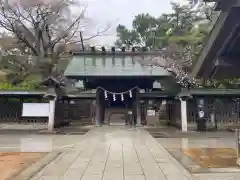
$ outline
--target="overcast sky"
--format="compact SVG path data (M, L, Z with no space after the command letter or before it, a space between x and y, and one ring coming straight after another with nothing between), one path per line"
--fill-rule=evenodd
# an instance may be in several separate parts
M132 21L135 15L142 13L148 13L154 16L158 17L163 13L167 13L171 12L171 7L170 3L172 0L86 0L88 5L87 15L92 21L93 26L105 27L107 23L111 23L112 27L108 33L113 35L105 37L100 37L94 40L93 44L113 44L115 40L116 36L115 31L117 25L120 24L126 25L127 27L131 28ZM188 0L173 0L175 2L183 3Z

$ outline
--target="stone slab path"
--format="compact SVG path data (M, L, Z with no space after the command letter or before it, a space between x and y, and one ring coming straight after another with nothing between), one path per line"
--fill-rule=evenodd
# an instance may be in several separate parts
M143 129L131 129L116 127L101 127L92 129L86 135L64 152L56 159L49 164L41 171L30 180L177 180L175 179L184 180L189 180L194 179L189 172L184 169L158 142Z

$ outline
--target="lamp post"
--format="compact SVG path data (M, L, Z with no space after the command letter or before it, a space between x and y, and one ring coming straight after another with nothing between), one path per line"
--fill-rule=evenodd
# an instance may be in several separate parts
M84 28L82 26L80 29L79 36L80 34L80 38L82 49L82 51L85 51L85 49L83 37Z

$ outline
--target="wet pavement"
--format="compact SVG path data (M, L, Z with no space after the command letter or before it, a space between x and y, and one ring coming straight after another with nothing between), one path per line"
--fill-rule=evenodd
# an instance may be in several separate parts
M198 148L236 148L236 139L233 137L229 138L219 137L215 138L203 137L202 138L201 135L196 138L189 136L189 138L156 138L159 143L165 148L170 149L175 149L175 148L179 149Z
M46 152L59 151L61 152L77 143L83 139L84 138L80 135L37 135L31 134L27 135L23 134L15 134L13 135L0 135L0 152Z
M190 158L198 164L201 168L206 169L210 169L215 168L213 169L222 168L220 169L227 168L235 168L239 171L240 170L236 160L237 158L237 154L235 149L227 148L191 148L187 149L182 149L183 154L184 154Z
M0 152L60 152L60 155L32 178L32 180L41 180L45 179L54 180L72 180L76 179L86 180L90 179L103 180L119 179L120 180L142 179L147 180L188 180L192 179L197 180L206 180L210 179L223 180L240 180L240 175L239 168L234 162L236 141L235 143L234 133L204 133L201 137L200 133L190 132L187 139L187 133L182 133L175 131L170 132L165 129L156 130L168 137L166 138L154 138L143 128L115 127L106 127L90 128L91 130L84 135L74 134L77 129L66 128L68 133L55 135L33 134L4 134L0 135ZM174 136L179 135L180 138L169 138L175 132ZM225 160L220 158L226 158Z
M186 180L193 179L190 173L185 170L175 159L171 157L167 151L159 145L155 139L150 136L148 132L141 128L111 127L100 127L93 129L86 134L85 134L83 140L78 142L63 153L55 160L38 173L32 180L46 179L55 180L73 180L77 179L86 180L134 180L138 179L151 180L174 180L179 179Z
M236 148L236 140L233 136L225 139L223 132L222 137L213 138L201 137L195 138L190 136L189 138L157 138L156 140L187 170L197 179L205 180L209 179L224 180L234 180L240 179L240 167L236 163L237 159Z

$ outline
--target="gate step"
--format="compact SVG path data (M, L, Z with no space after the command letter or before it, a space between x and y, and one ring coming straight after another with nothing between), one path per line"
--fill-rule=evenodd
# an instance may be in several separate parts
M125 126L125 122L110 122L110 126Z

